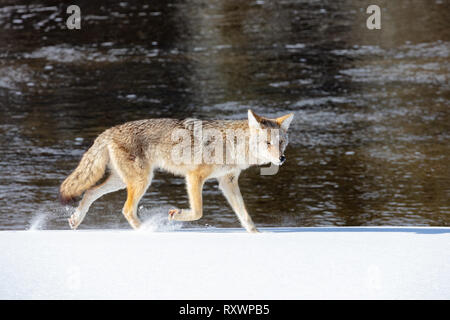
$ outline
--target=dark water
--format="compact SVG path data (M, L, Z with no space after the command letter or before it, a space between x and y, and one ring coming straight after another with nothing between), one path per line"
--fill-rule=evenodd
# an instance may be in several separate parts
M235 0L173 1L76 1L82 12L82 30L68 30L65 26L67 3L42 1L1 1L0 15L0 229L27 229L33 226L46 229L65 229L70 210L57 203L57 188L98 134L110 126L132 120L155 117L245 118L248 107L268 117L294 112L286 163L276 176L260 176L257 167L246 171L240 178L241 189L252 217L258 226L285 226L450 225L450 106L449 99L450 11L447 1L292 1L239 1ZM160 172L141 202L140 216L158 225L166 220L167 208L188 206L183 180ZM129 228L120 212L126 195L124 191L103 197L92 206L81 228ZM215 182L211 180L204 189L204 216L200 221L182 226L239 226L237 220L220 193ZM368 4L379 4L382 9L382 29L370 31L365 26Z

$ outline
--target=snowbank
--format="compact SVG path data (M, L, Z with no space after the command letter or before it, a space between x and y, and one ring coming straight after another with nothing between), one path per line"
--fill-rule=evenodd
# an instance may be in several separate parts
M0 299L110 298L185 299L265 299L354 298L361 299L372 298L395 299L427 298L450 299L450 228L359 228L303 228L263 229L261 234L249 234L233 229L182 230L173 232L117 231L0 231Z

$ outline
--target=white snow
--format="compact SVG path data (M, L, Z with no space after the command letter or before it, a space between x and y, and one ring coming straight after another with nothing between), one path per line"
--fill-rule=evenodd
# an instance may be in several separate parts
M0 231L0 299L129 299L317 299L417 299L450 299L450 228L414 227L334 227L330 228L263 228L261 234L248 234L239 229L196 229L165 232L105 230L100 231Z

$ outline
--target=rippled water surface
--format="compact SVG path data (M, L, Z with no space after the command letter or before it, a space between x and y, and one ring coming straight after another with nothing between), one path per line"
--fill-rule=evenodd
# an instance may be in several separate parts
M65 25L67 5L54 1L20 1L4 0L0 9L0 229L68 229L66 219L72 210L57 203L57 187L70 172L96 136L108 127L131 120L156 117L242 119L249 108L265 116L278 116L294 111L286 162L276 176L260 176L256 167L241 174L240 185L247 207L258 226L285 226L450 225L450 109L449 96L450 12L447 1L376 1L382 8L382 30L366 29L366 7L374 1L266 1L211 0L175 1L77 1L82 11L81 30L68 30ZM141 203L140 214L144 220L166 226L167 209L173 206L186 207L188 202L183 180L164 173L158 173ZM104 197L94 204L80 228L129 228L120 212L126 195L121 191ZM240 225L212 180L204 188L204 217L199 221L182 225L228 227Z

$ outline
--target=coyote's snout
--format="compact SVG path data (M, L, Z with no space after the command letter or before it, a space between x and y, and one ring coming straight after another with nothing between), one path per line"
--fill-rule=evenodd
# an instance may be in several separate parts
M214 178L218 180L220 188L245 229L250 232L258 232L246 209L238 185L238 178L241 171L252 165L270 163L281 165L286 159L284 151L288 143L287 131L293 118L293 114L274 119L259 116L249 110L247 120L210 120L202 121L195 119L178 120L174 119L150 119L131 122L116 126L105 131L96 138L93 145L83 156L78 166L60 186L60 201L66 203L85 193L76 210L69 219L70 228L76 229L82 221L92 203L105 194L127 188L127 199L123 208L123 214L133 228L139 228L140 222L137 216L137 209L139 201L151 183L154 169L159 168L185 177L190 205L189 209L173 209L169 211L169 220L192 221L202 218L202 187L207 179ZM97 184L108 168L108 176L101 184Z

